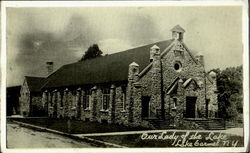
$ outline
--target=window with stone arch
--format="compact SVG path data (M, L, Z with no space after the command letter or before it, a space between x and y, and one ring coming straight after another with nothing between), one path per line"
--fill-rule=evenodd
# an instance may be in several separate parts
M63 103L64 93L63 91L60 91L60 98L61 96L60 103L60 107L63 107Z
M48 107L49 99L49 94L47 90L45 92L46 97L45 95L45 99L47 107Z
M78 109L78 107L81 108L82 106L82 104L81 99L82 101L81 94L82 96L81 88L78 88L77 91L78 96L77 97L77 104L76 104Z
M109 109L110 97L110 88L103 88L102 91L102 110L108 110Z
M83 109L85 110L90 109L91 97L91 91L92 90L88 89L86 91L85 89L85 94L83 96L83 100L82 98L83 102L82 100L83 104Z
M53 93L54 97L54 101L53 104L56 105L57 105L58 98L57 91L56 89Z
M126 86L122 86L122 96L121 94L122 107L123 109L121 110L125 111L126 109Z
M68 103L68 89L67 89L63 92L65 92L64 99L65 97L65 105L69 104Z
M176 109L177 103L177 98L173 98L173 109Z
M73 100L71 102L71 106L74 107L76 106L77 97L76 94L77 96L77 91L75 90L72 91Z

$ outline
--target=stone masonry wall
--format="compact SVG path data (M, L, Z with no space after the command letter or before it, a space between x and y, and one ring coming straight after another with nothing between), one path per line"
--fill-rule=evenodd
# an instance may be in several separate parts
M211 77L211 81L212 81L211 83L210 80L209 81L207 77L206 79L207 85L206 92L207 96L206 94L206 99L210 100L209 101L208 108L208 116L209 118L213 118L218 117L218 105L217 92L216 94L217 89L216 80L216 76L215 78Z
M128 120L128 111L127 107L128 109L128 104L126 100L128 97L123 97L122 86L118 86L116 89L115 104L115 123L122 124L123 124L127 125L128 123L127 118ZM125 100L125 109L123 105L123 104L124 100ZM127 95L126 93L125 96ZM122 98L126 98L124 99Z
M86 121L86 120L90 120L92 117L91 113L90 112L91 107L92 109L92 105L90 104L90 107L85 109L84 107L83 109L83 96L85 96L85 90L81 90L81 120ZM90 98L91 98L90 102L91 104L93 100L93 99L92 95Z
M150 53L152 65L149 71L144 74L143 75L140 79L139 82L142 86L143 87L139 90L137 91L140 91L142 96L148 96L150 97L149 106L149 118L160 118L161 114L162 103L161 96L161 65L160 52L160 48L157 46L155 45L150 48ZM135 111L139 112L142 110L136 110ZM140 108L138 107L137 109L141 109L141 106Z
M57 118L63 118L64 116L64 114L63 105L64 107L63 103L62 96L63 91L59 92L61 91L58 91L54 94L57 94L58 99L57 97L58 101L57 99Z
M42 94L37 92L36 93L32 92L32 94L29 90L28 85L26 79L25 79L20 91L20 99L19 97L20 105L20 111L21 115L26 116L45 116L45 111L44 106L42 102Z
M39 93L38 95L32 95L31 98L31 116L45 116L45 112L42 102L42 97Z
M206 93L206 85L204 64L203 59L201 62L200 58L192 56L180 42L176 42L177 47L174 46L170 51L161 58L162 68L163 90L165 94L164 100L165 118L174 125L177 126L185 116L186 108L186 96L197 97L196 101L195 112L195 118L202 118L206 117L206 99L205 101ZM135 104L138 106L139 97L146 96L150 96L150 117L154 117L159 118L159 113L158 113L161 108L161 81L160 83L161 75L161 70L158 63L156 58L151 67L138 81L142 86L140 90L134 89L132 93L134 92L133 104ZM167 95L167 90L173 81L178 78L178 89L176 94L171 95ZM132 106L133 113L141 113L141 105L140 107ZM189 85L184 88L183 83L190 78L193 78ZM175 52L175 48L182 48L182 52ZM133 116L135 121L136 120L142 119L134 114ZM215 109L214 104L210 104L208 108ZM214 94L210 94L210 99L215 99ZM174 107L174 97L176 100L176 107ZM208 92L209 90L214 88L210 84ZM178 63L179 68L174 65Z
M184 83L187 79L191 78L194 79L199 85L201 87L194 92L189 91L187 87L186 92L183 93L183 96L197 96L197 102L196 100L197 107L199 111L203 115L199 116L201 117L204 115L205 111L203 107L202 106L204 105L205 101L202 97L204 97L205 91L205 81L204 77L205 73L204 66L200 63L196 63L189 53L184 48L182 53L177 55L174 51L175 47L173 47L162 59L163 83L164 81L163 90L166 92L171 83L178 77L184 81ZM178 114L175 115L178 116L183 116L183 111L185 111L185 98L177 98L177 107L182 108L179 106L184 106L184 109L177 110ZM168 103L172 102L168 99L170 98L164 98L166 99L165 103L165 107ZM180 67L179 69L175 70L175 64L178 63ZM172 113L168 111L172 109L167 108L166 111L166 115Z
M86 121L86 120L93 121L104 122L104 120L110 123L127 124L127 107L123 108L123 102L122 98L124 98L122 95L122 86L127 86L124 84L119 84L117 87L114 85L108 87L110 91L109 102L109 110L103 110L102 108L103 98L102 89L108 86L96 86L91 89L91 99L89 104L89 108L83 109L83 96L85 96L85 88L71 89L64 89L64 91L61 89L51 91L47 91L43 93L42 104L48 103L48 116L52 117L63 118L73 118L80 119Z
M178 127L182 120L184 116L185 106L184 89L183 90L182 83L184 82L178 81L178 89L177 93L179 94L170 95L166 95L164 99L165 105L164 104L165 108L166 115L165 117L169 124L169 125ZM174 104L174 97L176 100L176 104Z
M102 107L102 89L100 88L98 88L96 92L97 92L96 95L97 104L96 107L97 105L96 109L97 115L96 114L97 121L101 123L104 119L105 120L108 121L109 119L109 113L110 109L106 110L103 110Z
M20 92L20 96L19 100L20 104L20 111L21 115L25 116L29 116L30 106L30 91L29 91L26 79L25 80L21 88Z
M150 107L150 117L152 118L156 118L157 116L157 111L155 110L159 110L161 107L161 93L160 89L161 87L160 78L160 74L158 75L159 76L155 75L155 71L156 72L153 68L149 70L138 82L142 84L141 95L144 96L149 96L150 98L150 103L149 101Z
M134 88L133 86L133 91L134 91L132 95L133 101L132 109L133 113L133 119L132 126L141 126L142 121L141 110L142 104L141 106L142 101L141 100L142 92L141 87L142 87L140 83L137 83L133 84Z
M195 116L197 118L204 118L206 117L205 110L206 109L205 106L205 89L206 88L202 87L197 88L193 86L195 86L194 83L190 82L192 83L186 88L184 96L185 97L189 96L190 97L197 97L196 101ZM186 111L186 98L184 98L184 114Z

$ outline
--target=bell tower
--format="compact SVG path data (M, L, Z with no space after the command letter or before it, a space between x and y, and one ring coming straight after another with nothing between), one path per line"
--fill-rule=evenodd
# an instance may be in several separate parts
M176 40L182 41L183 40L183 36L185 31L180 25L177 25L171 29L172 33L172 38Z

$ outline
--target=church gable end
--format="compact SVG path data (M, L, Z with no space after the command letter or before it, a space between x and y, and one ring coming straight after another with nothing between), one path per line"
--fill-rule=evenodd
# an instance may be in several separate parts
M26 116L28 116L30 107L30 93L27 82L27 79L25 78L22 86L21 87L19 100L20 104L20 111L21 115Z

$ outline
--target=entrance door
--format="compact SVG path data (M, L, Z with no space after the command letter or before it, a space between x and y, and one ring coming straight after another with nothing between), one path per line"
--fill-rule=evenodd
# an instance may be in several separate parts
M196 101L197 97L186 97L186 118L195 118L195 109Z
M150 97L148 96L142 96L142 118L148 118L149 116L149 105Z

